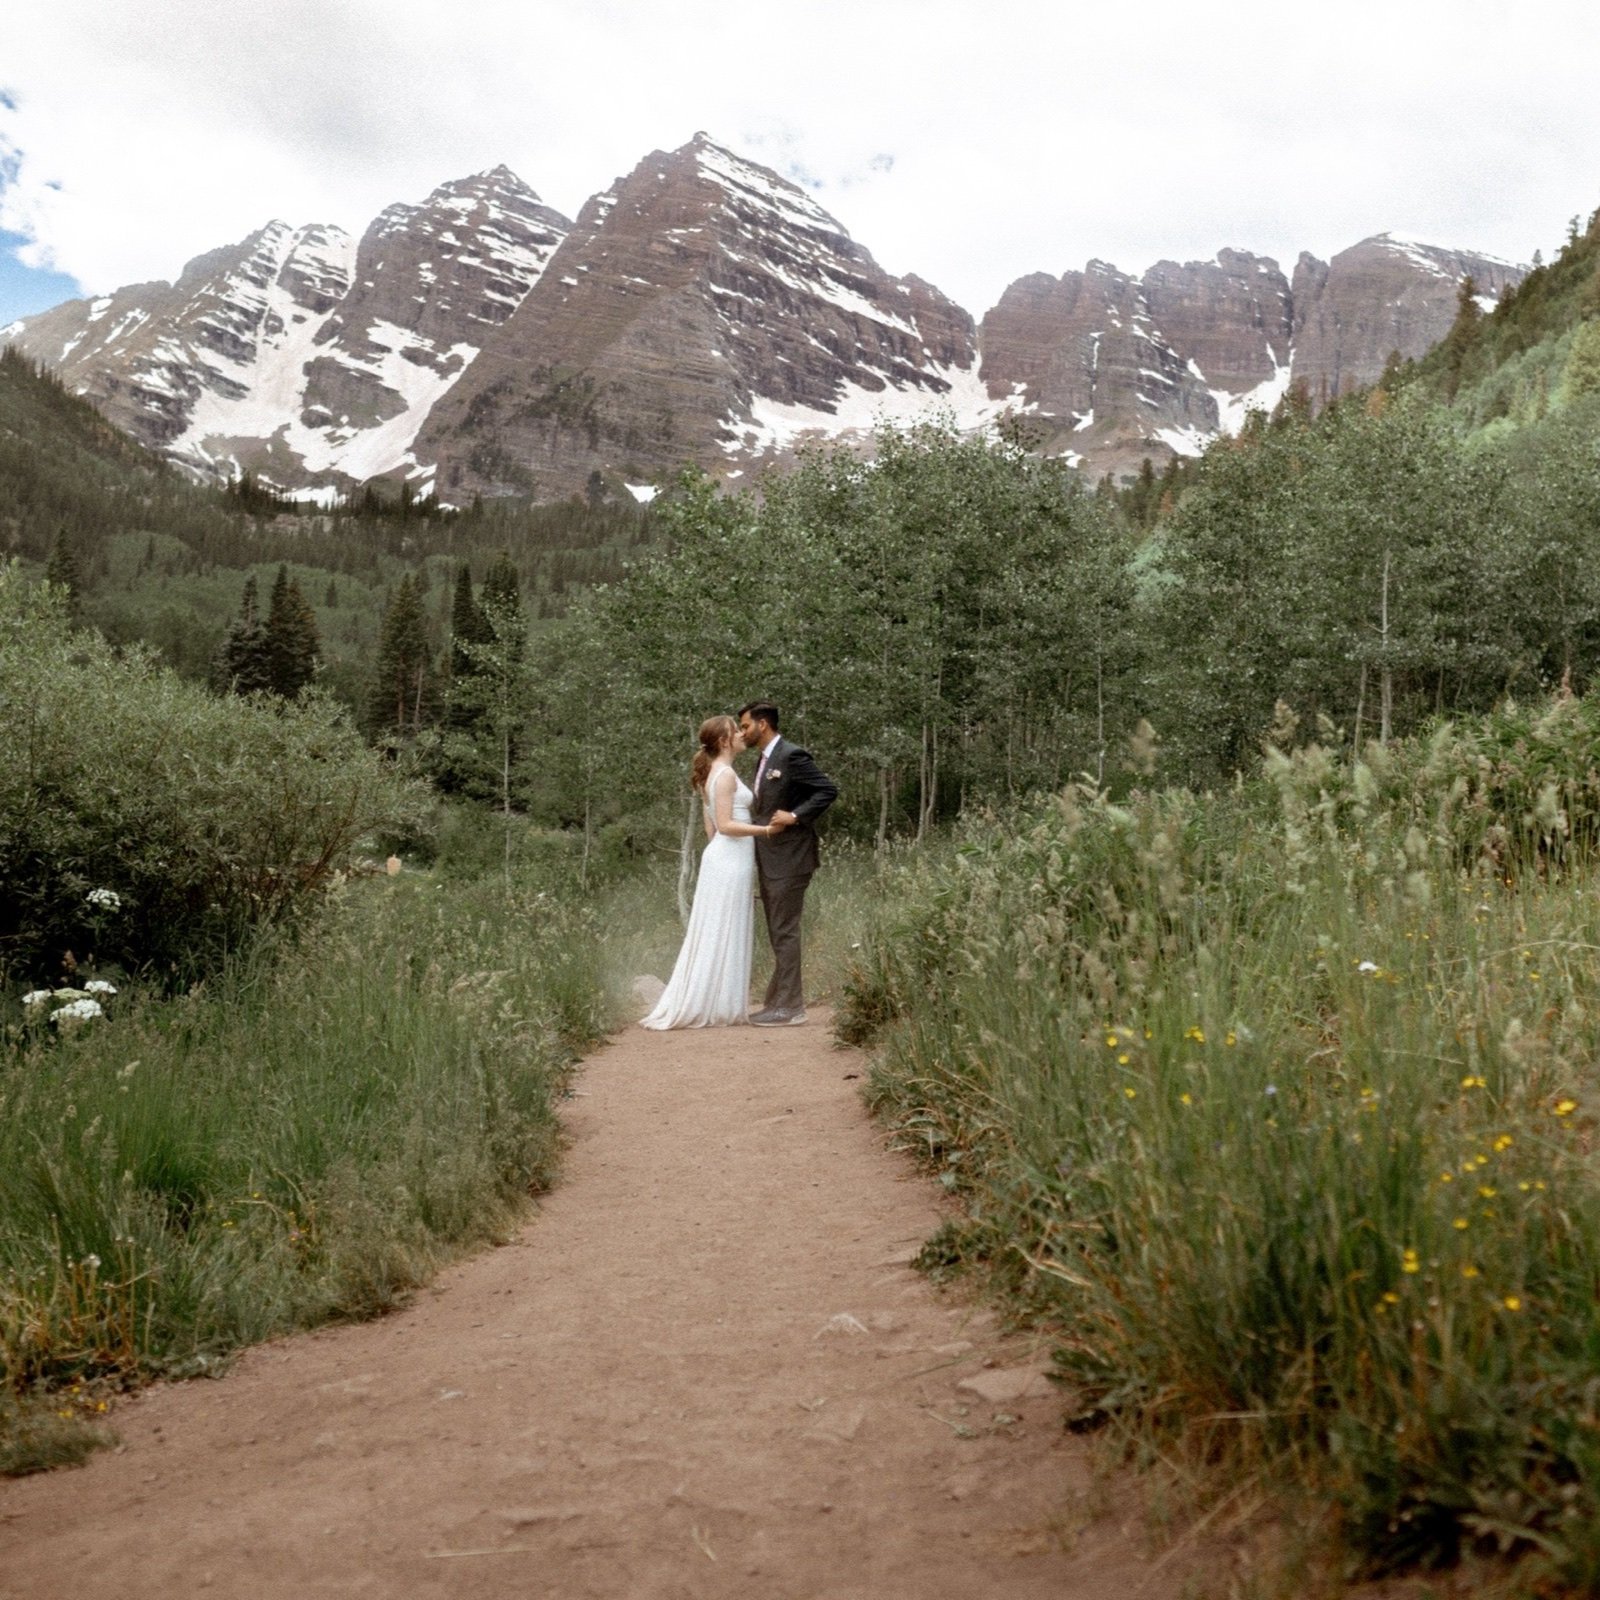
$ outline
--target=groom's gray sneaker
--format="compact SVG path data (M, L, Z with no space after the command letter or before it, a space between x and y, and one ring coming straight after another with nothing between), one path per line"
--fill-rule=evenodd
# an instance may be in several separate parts
M769 1008L757 1012L749 1018L752 1025L763 1026L802 1025L807 1021L805 1010L791 1010L779 1008Z

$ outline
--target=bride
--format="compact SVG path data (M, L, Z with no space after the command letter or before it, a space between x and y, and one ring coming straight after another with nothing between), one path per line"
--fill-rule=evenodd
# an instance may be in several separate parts
M643 1027L660 1030L746 1022L754 924L755 837L773 837L784 825L750 823L751 790L739 778L731 761L745 747L738 723L729 715L706 718L699 730L699 744L691 768L691 786L700 794L707 841L684 940L671 976L655 1008L642 1021Z

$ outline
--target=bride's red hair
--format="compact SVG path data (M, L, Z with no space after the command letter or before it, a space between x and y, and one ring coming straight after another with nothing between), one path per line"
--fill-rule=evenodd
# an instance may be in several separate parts
M722 714L707 718L698 730L699 748L694 755L691 767L691 784L695 791L703 792L714 760L731 741L738 731L738 723L732 715Z

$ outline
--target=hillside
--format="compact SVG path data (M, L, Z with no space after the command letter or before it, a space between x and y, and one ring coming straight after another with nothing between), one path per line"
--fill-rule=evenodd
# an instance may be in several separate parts
M649 508L573 501L533 508L510 502L452 517L433 505L366 497L345 508L298 507L246 482L230 490L199 485L155 456L12 346L0 351L0 552L38 570L62 546L76 569L79 613L114 642L143 641L189 677L203 678L252 574L263 596L284 563L315 611L326 687L354 707L362 704L385 608L401 575L413 571L424 589L431 647L438 655L447 640L451 587L458 564L467 563L479 577L496 551L507 550L535 618L560 613L573 590L618 576L624 554L649 534Z
M1508 289L1487 314L1470 296L1458 296L1456 320L1446 336L1420 360L1390 375L1390 387L1414 385L1433 398L1447 402L1475 429L1535 424L1600 387L1600 210L1596 211L1582 230L1574 217L1566 242L1552 263L1537 263L1520 283Z

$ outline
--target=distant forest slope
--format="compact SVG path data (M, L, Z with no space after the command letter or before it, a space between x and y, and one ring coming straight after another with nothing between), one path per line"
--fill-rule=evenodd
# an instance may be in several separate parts
M263 597L284 565L315 612L324 685L355 708L366 702L383 617L403 575L411 574L424 597L430 647L439 655L448 648L452 583L463 564L480 579L497 551L507 551L533 618L561 615L572 592L619 577L627 552L650 538L650 508L592 498L534 507L506 501L451 514L426 501L383 499L372 489L348 506L325 510L281 499L246 480L224 491L197 485L144 450L52 376L10 347L0 352L0 555L70 574L79 614L115 642L144 641L187 676L205 678L251 575Z

